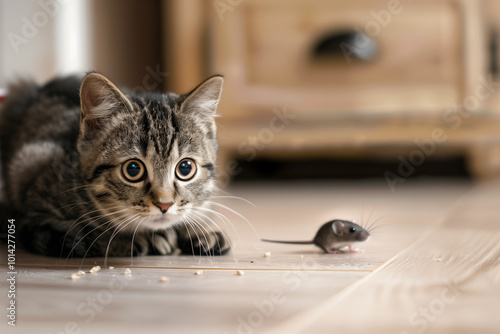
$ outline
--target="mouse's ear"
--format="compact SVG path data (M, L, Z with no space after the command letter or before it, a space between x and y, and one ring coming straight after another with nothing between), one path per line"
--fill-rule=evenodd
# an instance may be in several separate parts
M344 231L344 226L343 222L339 220L335 220L332 225L332 229L335 235L342 236Z

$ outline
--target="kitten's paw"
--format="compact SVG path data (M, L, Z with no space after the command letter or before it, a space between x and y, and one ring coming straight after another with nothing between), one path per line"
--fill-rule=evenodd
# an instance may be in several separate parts
M158 234L154 234L150 240L152 247L150 251L151 256L152 255L169 255L174 254L179 252L178 248L173 247L169 240L168 239L168 235Z
M230 246L228 240L219 232L215 232L207 234L201 234L195 239L179 240L179 246L182 251L182 253L196 255L224 255L230 250Z
M133 246L130 245L132 241L129 236L121 238L116 237L113 241L112 246L109 250L108 256L130 256L132 251L132 256L161 255L166 255L180 253L179 249L175 247L175 236L173 239L171 233L164 232L166 233L156 233L152 235L148 233L147 234L137 233L133 239Z

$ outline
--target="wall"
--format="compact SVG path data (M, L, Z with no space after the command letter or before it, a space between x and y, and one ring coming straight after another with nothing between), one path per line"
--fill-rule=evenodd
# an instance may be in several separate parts
M41 83L56 75L94 70L102 72L119 85L139 88L144 86L143 82L150 72L155 72L161 61L161 29L160 24L161 4L159 0L142 1L138 0L109 0L105 1L89 0L0 0L0 34L2 38L0 44L0 87L5 87L7 82L20 76L34 78ZM157 88L161 87L160 79L149 83L149 87L158 82Z
M56 70L55 60L56 48L54 34L55 25L54 18L39 13L45 13L37 1L20 1L0 0L0 32L2 37L0 41L0 86L4 86L6 82L13 79L18 76L24 76L29 75L39 80L45 80L53 75ZM33 20L34 15L38 28ZM45 16L47 18L46 22L42 21Z

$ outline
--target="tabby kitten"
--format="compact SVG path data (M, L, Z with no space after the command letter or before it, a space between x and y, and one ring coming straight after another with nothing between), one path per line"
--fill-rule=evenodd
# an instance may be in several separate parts
M16 218L16 232L24 247L33 252L51 256L77 257L94 256L117 256L182 253L195 254L223 254L229 249L227 241L208 224L209 200L216 187L215 172L217 144L214 118L222 89L223 80L220 75L209 78L189 93L184 95L151 93L137 94L120 90L102 74L90 73L83 78L71 77L56 79L41 87L29 82L22 82L12 86L6 99L0 106L1 162L4 192L2 225L9 218Z

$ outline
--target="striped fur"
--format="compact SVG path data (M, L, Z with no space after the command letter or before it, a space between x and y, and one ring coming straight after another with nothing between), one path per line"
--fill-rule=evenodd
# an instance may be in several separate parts
M208 79L189 93L184 95L152 93L136 94L120 90L105 77L97 73L89 73L83 78L74 77L58 78L40 87L31 82L20 82L10 87L9 95L0 108L1 160L4 195L2 207L9 208L9 217L16 219L18 233L23 245L32 252L53 256L120 256L153 254L192 253L222 254L228 250L227 241L207 224L206 214L202 211L216 187L215 172L217 145L214 118L222 87L222 77L215 76ZM123 164L132 159L140 160L146 168L146 177L139 182L129 182L122 172ZM193 159L198 170L192 180L184 181L176 176L175 167L184 158ZM162 212L156 203L173 203L166 212ZM3 225L8 217L2 217Z

